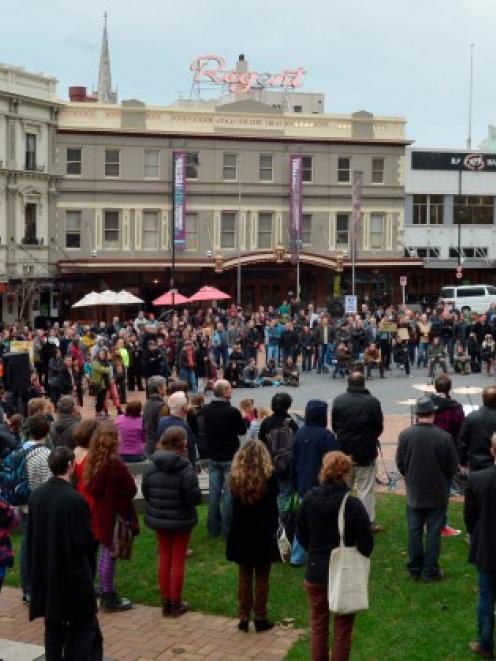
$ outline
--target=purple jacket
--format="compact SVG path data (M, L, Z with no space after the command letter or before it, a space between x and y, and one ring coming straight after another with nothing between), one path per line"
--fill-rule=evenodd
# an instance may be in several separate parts
M116 420L116 425L119 432L119 451L121 455L143 455L145 451L145 435L143 425L143 420L142 416L134 417L133 416L119 415Z

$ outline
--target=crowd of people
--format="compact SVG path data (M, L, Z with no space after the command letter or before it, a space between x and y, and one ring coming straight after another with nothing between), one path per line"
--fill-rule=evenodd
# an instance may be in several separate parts
M305 584L310 610L312 660L329 659L328 567L331 551L340 545L338 515L343 498L352 490L344 508L345 544L370 557L375 535L384 529L376 519L375 488L384 417L380 401L365 387L375 368L381 378L396 363L407 375L415 367L428 367L437 394L420 398L415 408L416 422L399 435L396 462L407 488L408 573L413 581L435 582L444 578L439 562L441 536L458 536L447 520L450 490L462 482L465 493L465 520L470 539L470 559L479 569L479 640L470 644L473 653L492 659L496 579L496 535L491 517L496 490L496 386L485 387L482 407L465 417L462 406L452 398L448 364L458 373L494 368L487 350L496 328L496 308L476 317L440 309L415 312L401 308L369 310L337 320L292 302L245 317L240 309L184 311L162 322L140 313L132 323L89 326L68 323L45 332L14 329L4 333L3 350L8 352L11 339L34 339L34 366L29 393L17 408L8 391L3 394L0 428L0 583L14 560L8 531L20 524L22 539L19 561L23 600L29 605L30 618L45 617L46 659L103 658L103 640L97 617L97 597L101 611L115 613L133 608L130 600L119 593L115 581L116 560L129 558L140 527L134 504L137 489L131 465L143 462L142 494L145 502L144 524L156 533L158 553L158 588L165 617L180 617L191 608L182 598L187 556L192 555L191 534L198 522L197 507L202 499L198 474L208 472L207 534L224 542L226 559L238 565L239 631L265 632L275 626L268 613L271 565L279 560L306 567ZM347 378L345 391L330 404L322 399L308 400L303 418L291 414L292 396L284 390L274 392L270 411L248 396L236 407L231 404L232 388L298 384L300 365L302 372L330 370ZM333 614L332 659L342 661L349 659L355 613ZM95 399L95 416L81 420L80 408L87 393ZM147 389L145 406L127 393ZM281 538L289 544L289 554L282 551ZM115 421L110 416L110 401L117 411ZM197 391L200 379L209 396Z

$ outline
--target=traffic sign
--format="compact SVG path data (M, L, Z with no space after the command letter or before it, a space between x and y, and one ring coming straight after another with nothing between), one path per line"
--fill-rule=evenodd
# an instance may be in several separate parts
M459 279L461 279L463 277L463 273L459 271L456 274L456 278Z
M345 297L345 313L348 314L355 314L357 313L357 309L358 297L355 295L348 295L346 296Z
M406 287L407 285L407 276L400 276L400 286L402 287Z
M462 273L463 269L463 266L459 265L456 268L456 272L458 273Z

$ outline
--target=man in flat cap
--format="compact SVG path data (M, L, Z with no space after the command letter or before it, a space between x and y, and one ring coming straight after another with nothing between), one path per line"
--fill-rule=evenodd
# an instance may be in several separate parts
M439 567L440 539L449 496L449 483L459 467L459 458L450 434L434 425L435 413L438 408L430 396L424 396L417 400L416 409L417 423L400 433L396 456L396 462L398 469L405 479L407 498L408 551L409 560L407 568L412 579L429 582L441 580L443 575ZM426 530L426 537L424 549L424 526Z

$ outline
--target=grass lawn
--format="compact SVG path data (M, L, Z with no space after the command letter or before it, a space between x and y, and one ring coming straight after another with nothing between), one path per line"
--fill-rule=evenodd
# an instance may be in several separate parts
M443 540L441 563L447 579L437 584L412 583L405 571L407 537L403 497L394 495L379 495L378 500L378 520L385 525L386 531L376 537L376 545L373 553L370 592L371 610L357 616L354 636L352 657L353 661L436 661L469 659L466 642L475 638L476 574L474 568L466 562L468 549L464 536ZM192 544L194 556L188 560L184 596L194 609L209 613L237 617L237 577L236 566L225 561L223 543L208 539L206 532L206 509L202 506L200 510L200 522L194 533ZM132 562L121 561L118 566L118 584L120 593L139 603L159 605L156 571L156 547L154 534L143 526L141 534L136 542ZM285 565L275 565L272 572L269 605L270 616L276 620L293 617L297 627L306 628L308 624L307 600L302 585L304 571ZM308 635L290 650L288 660L310 660ZM452 525L463 529L461 505L451 504L449 520ZM8 576L7 584L18 585L18 574L14 572Z

